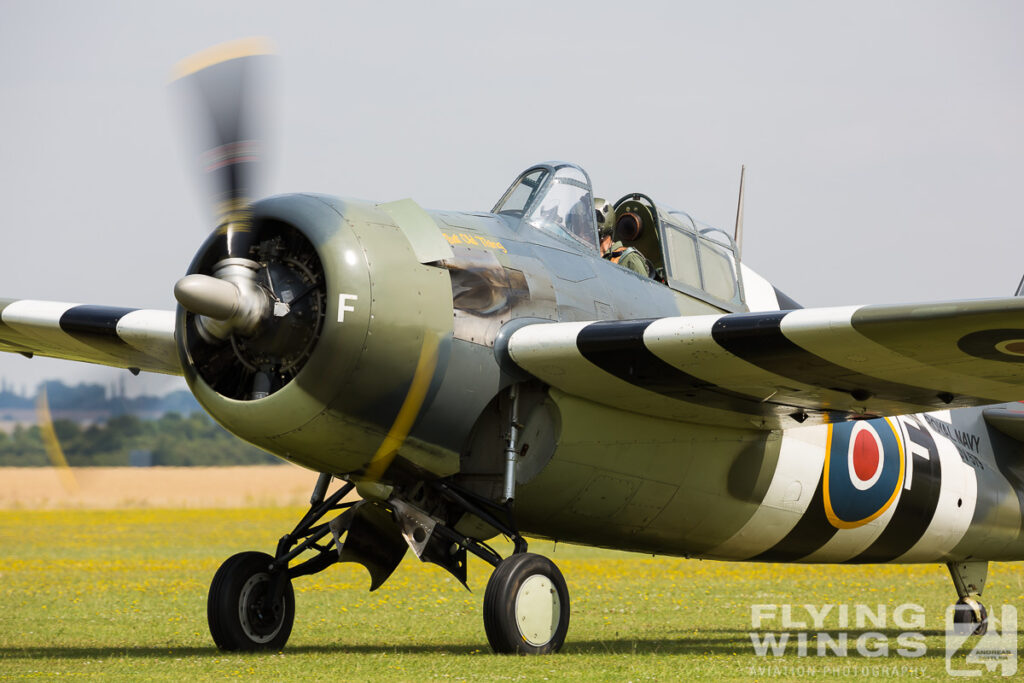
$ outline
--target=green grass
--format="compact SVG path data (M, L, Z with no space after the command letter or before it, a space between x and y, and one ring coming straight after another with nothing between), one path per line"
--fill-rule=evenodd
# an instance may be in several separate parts
M490 567L474 559L469 566L471 594L438 567L420 564L410 553L390 581L374 593L368 593L369 577L360 566L337 565L320 574L295 580L297 615L292 636L284 652L249 655L225 654L214 649L206 628L205 603L209 580L225 557L244 549L270 550L302 513L298 509L65 511L0 512L0 678L69 677L188 679L243 676L266 680L449 680L453 679L556 680L580 677L591 680L759 679L784 680L804 678L854 680L898 672L902 677L946 678L942 614L956 596L944 566L848 567L732 564L661 558L537 542L530 549L552 557L566 576L572 599L571 627L563 653L553 657L501 657L490 654L482 628L481 603ZM792 650L782 657L757 657L751 644L751 605L762 603L812 604L885 605L889 611L907 601L924 607L926 655L907 659L895 654L899 629L891 620L884 630L892 649L887 657L865 658L855 654L846 658L813 656L799 657ZM1024 603L1024 568L1020 563L992 565L984 601L990 606ZM851 642L872 626L841 628L830 618L823 631L849 631Z

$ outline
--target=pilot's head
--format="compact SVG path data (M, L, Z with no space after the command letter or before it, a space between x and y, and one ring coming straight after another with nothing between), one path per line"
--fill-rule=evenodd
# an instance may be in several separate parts
M599 233L602 238L611 235L615 224L615 215L614 208L611 203L601 198L595 198L594 200L596 219L599 229Z

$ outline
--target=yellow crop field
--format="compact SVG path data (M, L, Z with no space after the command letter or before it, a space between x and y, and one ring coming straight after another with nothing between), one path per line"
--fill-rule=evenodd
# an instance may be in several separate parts
M283 463L279 465L222 467L98 467L76 468L32 467L0 467L0 509L78 509L251 507L302 505L309 499L317 474L295 465Z
M300 507L213 509L36 510L0 511L0 678L144 678L184 680L245 676L263 680L526 680L835 679L946 677L943 614L956 597L944 566L812 566L735 564L646 556L534 541L530 549L554 558L567 579L573 608L568 639L561 655L531 658L490 655L483 631L481 609L489 566L473 558L469 568L470 593L438 567L421 564L410 553L388 584L368 594L369 577L361 567L339 564L318 575L296 579L296 622L288 645L281 653L227 654L215 650L206 628L206 593L211 577L225 557L243 550L270 550L304 511ZM1018 564L993 564L984 598L989 607L1024 604L1024 567ZM761 643L765 634L793 639L783 653L758 655L751 633ZM818 628L808 617L808 604L820 614L826 605L847 605L850 623L841 624L835 608ZM849 641L846 656L817 650L817 643L844 633ZM886 620L881 626L853 621L859 606ZM756 604L768 616L756 629L751 622ZM907 643L920 642L910 656L897 650ZM802 632L807 648L802 656L796 646ZM963 652L952 660L966 667Z

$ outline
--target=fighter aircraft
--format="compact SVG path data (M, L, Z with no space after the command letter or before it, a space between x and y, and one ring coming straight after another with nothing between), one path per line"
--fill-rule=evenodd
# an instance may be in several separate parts
M224 650L280 649L290 636L295 608L292 581L347 560L367 567L372 591L382 585L409 551L466 582L468 552L494 566L484 597L484 631L496 653L548 654L562 648L570 622L570 596L563 575L550 559L529 552L526 536L667 555L746 561L838 563L945 563L953 577L961 628L981 633L988 623L981 599L989 561L1024 560L1024 411L1014 401L1024 398L1024 298L804 309L743 263L734 238L641 193L627 193L600 217L616 239L644 254L655 274L647 277L602 257L591 178L574 163L543 163L526 169L487 212L427 211L409 199L383 203L301 193L252 200L250 188L259 150L250 135L246 94L259 53L246 41L200 55L181 66L181 85L198 93L212 125L204 161L219 190L219 220L174 289L177 312L28 300L0 300L0 349L183 376L200 403L226 430L276 455L318 473L309 510L271 553L247 551L227 559L212 578L207 617L214 643ZM500 534L512 540L513 552L503 558L487 542Z

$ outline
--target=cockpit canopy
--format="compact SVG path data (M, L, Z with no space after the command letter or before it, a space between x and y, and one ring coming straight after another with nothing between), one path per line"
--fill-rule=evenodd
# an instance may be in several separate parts
M615 205L617 219L614 237L625 245L637 248L649 258L666 283L673 289L695 296L724 309L734 311L745 310L743 287L737 247L731 236L721 230L696 221L688 214L663 205L657 205L646 195L632 194L620 199Z
M735 243L727 233L695 221L687 214L655 203L645 195L637 193L625 196L615 203L613 240L638 251L651 263L657 280L676 290L730 311L746 310L738 251ZM577 165L563 162L550 162L536 165L523 172L498 201L492 212L521 222L561 239L600 253L597 219L589 175Z
M598 236L593 196L589 177L584 170L575 164L560 162L552 162L535 166L522 173L504 194L492 211L497 214L521 219L533 227L563 239L571 239L598 252Z

